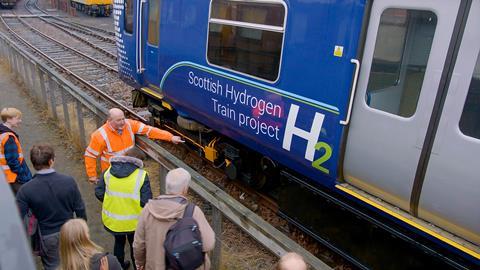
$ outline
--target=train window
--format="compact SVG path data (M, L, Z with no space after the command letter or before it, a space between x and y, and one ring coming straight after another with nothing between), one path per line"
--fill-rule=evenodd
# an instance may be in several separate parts
M285 7L280 3L264 3L248 1L240 1L212 0L209 24L208 46L207 57L210 63L240 72L271 81L275 81L278 77L284 31L285 15Z
M461 130L465 135L480 139L480 55L479 53L474 71L470 84L468 93L460 121L459 125Z
M371 107L404 117L411 117L415 113L423 81L437 23L437 16L431 11L392 8L384 10L380 20L367 90L366 103Z
M133 8L134 0L126 0L124 6L125 4L125 14L124 18L125 32L132 34L133 32L133 20L134 12Z
M148 23L148 42L149 44L154 46L158 46L159 42L159 30L160 8L160 0L149 0L149 4Z

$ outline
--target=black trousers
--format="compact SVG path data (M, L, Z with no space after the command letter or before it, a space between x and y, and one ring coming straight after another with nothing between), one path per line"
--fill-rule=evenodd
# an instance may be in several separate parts
M127 233L123 234L116 233L113 235L115 240L114 245L114 252L113 250L114 255L118 260L122 266L123 267L124 267L125 259L125 247L126 241L127 239L130 247L130 254L132 262L133 269L136 269L135 264L135 262L133 252L133 248L134 232L131 233Z

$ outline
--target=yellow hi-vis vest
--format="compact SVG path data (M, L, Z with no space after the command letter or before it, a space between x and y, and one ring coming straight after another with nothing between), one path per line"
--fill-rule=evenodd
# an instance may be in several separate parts
M117 178L110 174L111 167L104 173L105 187L106 187L102 210L102 221L105 227L114 232L131 232L135 231L142 208L140 205L140 190L144 182L147 173L141 169L137 169L126 178Z

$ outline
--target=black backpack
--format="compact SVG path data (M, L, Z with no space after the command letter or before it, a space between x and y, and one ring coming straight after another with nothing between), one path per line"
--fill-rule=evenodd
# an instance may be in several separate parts
M164 245L167 269L180 270L194 270L203 264L205 258L201 236L197 222L192 218L195 205L189 202L185 209L183 217L170 227L166 235Z

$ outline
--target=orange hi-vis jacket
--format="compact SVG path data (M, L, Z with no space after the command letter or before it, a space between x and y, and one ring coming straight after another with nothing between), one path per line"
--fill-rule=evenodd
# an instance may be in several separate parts
M103 172L110 167L109 161L111 157L116 156L123 155L135 145L135 134L144 135L151 139L157 139L169 141L171 140L173 136L170 132L146 125L136 120L126 119L125 126L120 134L112 128L108 122L94 132L91 136L91 140L89 145L86 149L84 156L86 169L87 174L89 178L97 176L96 167L96 161L98 156L100 156L101 162L101 168Z
M9 166L8 166L4 151L6 142L10 136L14 136L13 137L18 149L18 160L20 164L21 164L24 159L22 149L19 141L15 134L11 132L6 132L1 134L0 135L0 166L2 169L6 177L8 183L13 183L16 181L17 175L16 173L12 172Z

